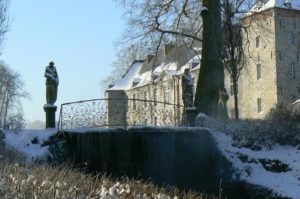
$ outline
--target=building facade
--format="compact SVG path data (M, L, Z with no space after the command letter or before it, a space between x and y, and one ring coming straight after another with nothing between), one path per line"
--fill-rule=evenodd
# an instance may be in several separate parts
M300 98L300 62L299 58L300 54L300 1L294 0L263 0L257 1L248 14L241 19L242 25L246 28L243 34L243 45L245 49L246 59L246 66L242 71L239 78L238 83L239 114L241 118L264 118L269 111L278 104L283 104L287 105ZM233 97L230 97L228 104L229 115L233 117ZM229 76L226 74L226 88L232 88L232 83Z
M287 105L300 98L300 0L258 0L250 11L241 18L241 22L244 27L247 27L242 34L246 63L244 68L239 75L238 84L238 96L239 114L240 118L256 118L263 119L269 111L278 104L283 104ZM151 114L154 105L148 102L137 102L133 99L160 101L159 102L182 105L182 100L181 77L185 68L189 68L194 82L194 88L195 90L201 61L201 49L199 48L192 50L186 47L181 47L170 45L166 45L163 50L156 57L151 55L147 56L146 60L134 62L132 66L119 82L105 92L108 97L111 92L124 92L129 101L126 109L129 115L129 119L136 121L144 120L144 124L150 124L154 125L161 120L159 117L167 117L162 113L157 112L151 116L138 120L142 116L136 115L145 112ZM225 69L225 86L230 97L227 104L229 117L234 118L234 108L233 83L229 73ZM181 112L174 109L170 114L180 119L170 121L171 125L178 124L183 119L180 118ZM159 109L164 110L163 103Z
M112 98L109 96L121 96L122 91L126 94L127 102L123 105L127 107L126 118L127 122L132 125L142 125L144 124L158 126L163 125L178 126L182 124L183 120L183 105L182 98L181 77L184 71L184 69L189 68L194 84L194 91L195 91L200 65L200 48L196 48L192 49L184 46L165 45L160 53L156 57L149 54L145 60L135 61L124 76L113 86L106 90L106 98ZM108 118L115 113L111 106L108 110Z

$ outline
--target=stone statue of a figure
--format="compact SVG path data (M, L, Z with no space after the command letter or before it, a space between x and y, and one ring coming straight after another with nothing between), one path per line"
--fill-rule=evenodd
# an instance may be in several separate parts
M222 119L228 119L227 102L229 98L229 95L227 93L226 88L222 88L224 89L220 89L219 92L218 110L218 117Z
M185 69L184 72L184 74L182 76L182 96L183 102L185 107L192 107L193 105L193 80L190 74L189 69Z
M46 100L47 104L54 105L54 104L56 101L57 97L57 93L59 81L58 75L56 69L54 65L54 62L50 62L49 64L50 65L46 67L44 76L46 77Z

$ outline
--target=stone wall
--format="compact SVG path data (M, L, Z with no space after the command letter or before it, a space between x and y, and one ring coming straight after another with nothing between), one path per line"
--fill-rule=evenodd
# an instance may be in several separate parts
M239 93L238 97L239 103L239 112L241 118L259 118L263 119L270 109L281 103L288 104L300 98L300 35L300 11L275 8L259 13L253 14L242 19L243 26L248 26L247 31L243 31L243 45L245 46L246 60L246 65L242 72L238 82L238 87ZM233 101L233 96L230 96L228 104L229 115L232 115L234 106ZM230 80L228 72L225 78L226 88L230 90ZM290 70L294 71L292 76Z
M128 104L127 97L124 91L120 90L108 90L110 91L106 91L106 97L111 100L107 100L107 108L106 106L107 112L107 125L111 127L118 127L122 128L126 127L126 113L128 108Z
M207 129L197 128L135 128L127 131L121 130L110 130L99 132L88 132L84 133L68 132L59 132L65 134L67 138L67 147L69 151L69 157L73 160L75 164L89 169L95 171L106 172L114 176L119 177L126 175L130 178L139 178L151 181L156 184L165 185L175 185L182 189L191 189L218 193L220 180L222 179L223 187L228 187L232 182L231 178L232 174L231 165L219 152L211 135Z
M249 26L248 30L243 32L243 44L245 47L246 61L246 65L241 74L238 82L239 90L239 96L240 118L264 118L269 111L277 102L276 68L275 47L275 26L272 9L265 12L250 16L243 19L243 26Z
M276 41L276 49L277 71L278 97L278 103L286 104L291 103L300 98L300 48L300 11L291 10L283 9L275 9L275 19ZM294 67L294 74L291 74L291 67Z

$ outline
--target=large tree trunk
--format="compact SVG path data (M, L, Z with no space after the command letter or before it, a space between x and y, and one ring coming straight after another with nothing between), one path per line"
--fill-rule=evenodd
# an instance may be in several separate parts
M219 90L224 87L224 72L221 60L221 28L220 5L220 0L202 0L203 4L208 10L204 9L201 14L203 21L203 33L202 52L201 67L200 69L194 105L196 106L198 110L212 116L217 116L219 94Z

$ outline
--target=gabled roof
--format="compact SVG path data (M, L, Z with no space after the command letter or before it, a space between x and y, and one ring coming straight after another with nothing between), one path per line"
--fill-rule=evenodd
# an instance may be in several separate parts
M135 77L139 72L141 68L144 61L142 60L137 60L139 61L134 61L130 68L129 69L126 73L120 80L116 82L114 86L106 90L127 90L131 88L133 81L136 81Z

